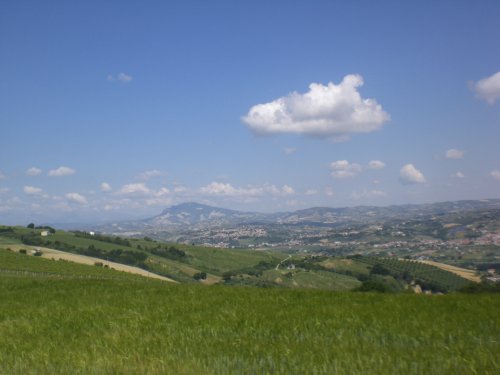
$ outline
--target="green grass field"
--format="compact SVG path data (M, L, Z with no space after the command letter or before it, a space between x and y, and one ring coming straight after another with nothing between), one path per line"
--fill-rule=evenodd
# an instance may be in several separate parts
M77 265L4 252L0 262L15 270L33 271L22 274L0 273L0 374L112 374L116 373L179 374L497 374L500 370L498 355L500 348L500 296L492 294L428 296L408 294L382 294L265 288L188 285L177 285L130 275L119 278L106 278L119 272L91 266ZM99 272L100 278L47 277L49 266L51 274L69 275L73 272Z

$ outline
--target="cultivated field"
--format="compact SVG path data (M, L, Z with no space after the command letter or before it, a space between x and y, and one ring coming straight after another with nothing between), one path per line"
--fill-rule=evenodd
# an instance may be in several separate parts
M135 267L123 264L92 257L76 254L69 253L53 249L43 247L23 245L14 245L12 244L8 247L14 251L18 251L22 249L26 249L29 252L41 251L41 258L50 259L56 261L61 260L83 264L88 265L94 265L97 263L115 270L139 275L171 282L175 282L175 281L166 277Z
M11 272L0 272L0 374L106 374L111 373L190 374L497 374L500 370L498 355L500 351L500 296L494 294L429 296L409 294L386 294L223 286L184 285L155 280L104 268L50 260L3 251L0 261L9 265ZM84 278L86 268L93 277ZM79 277L70 277L76 272Z

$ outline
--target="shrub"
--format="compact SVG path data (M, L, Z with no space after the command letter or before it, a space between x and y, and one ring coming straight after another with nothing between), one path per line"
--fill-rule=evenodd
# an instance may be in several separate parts
M208 277L207 276L206 272L198 272L193 275L193 278L196 280L204 280Z
M356 291L367 292L373 291L376 292L386 293L390 291L388 286L382 282L377 280L368 280L361 283L363 284L356 289L355 288Z

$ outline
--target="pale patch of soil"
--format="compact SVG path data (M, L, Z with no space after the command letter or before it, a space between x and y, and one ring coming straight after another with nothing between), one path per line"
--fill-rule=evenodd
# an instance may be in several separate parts
M424 261L420 261L420 262L434 266L439 268L456 274L468 280L475 282L479 282L481 281L480 276L476 275L474 271L454 266L448 265L443 263L435 262L436 261L422 260Z

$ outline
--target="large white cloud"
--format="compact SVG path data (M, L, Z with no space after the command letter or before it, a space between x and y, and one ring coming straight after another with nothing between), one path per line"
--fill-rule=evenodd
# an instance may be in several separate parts
M459 150L455 149L450 149L446 152L445 157L448 159L462 159L464 155L464 151Z
M42 170L38 168L34 167L30 167L32 168L27 169L25 173L29 176L37 176L41 174L42 174Z
M61 167L51 170L48 172L48 176L54 177L67 176L75 174L76 171L70 167L62 166Z
M494 104L497 99L500 99L500 71L489 77L484 78L473 84L473 87L478 97L486 101L490 104Z
M332 177L339 179L348 178L352 177L356 175L362 171L361 165L354 163L350 163L346 160L338 160L330 164L330 173Z
M38 195L42 193L42 189L40 188L35 187L31 186L24 186L23 190L26 194L31 195Z
M85 204L87 203L87 199L82 195L78 193L73 192L65 195L66 198L70 201L75 202L81 204Z
M338 86L331 82L326 85L315 83L310 84L309 91L303 94L295 92L270 102L253 106L246 115L242 117L242 121L255 133L259 135L268 135L289 133L306 135L325 138L343 136L354 133L367 133L380 129L390 118L389 114L382 109L375 99L363 99L357 89L363 85L363 78L359 75L347 75Z
M425 183L426 181L425 177L422 172L415 168L413 164L405 164L400 171L400 181L404 184L418 184Z

